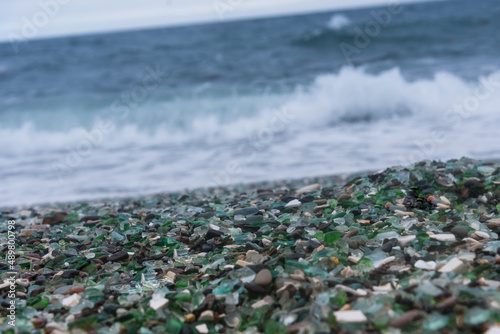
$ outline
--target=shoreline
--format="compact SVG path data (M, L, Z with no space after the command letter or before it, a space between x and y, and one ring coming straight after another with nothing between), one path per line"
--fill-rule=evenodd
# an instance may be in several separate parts
M275 187L295 188L314 183L318 183L325 186L343 186L352 179L359 177L363 177L377 172L376 170L368 170L349 173L342 173L330 175L307 177L299 177L292 179L271 180L254 182L232 184L206 188L198 187L174 191L160 192L133 196L115 197L114 196L89 199L62 201L56 201L44 203L24 204L5 206L0 206L0 211L4 210L11 211L26 209L55 207L53 208L75 205L82 203L91 203L114 202L139 200L143 200L147 198L154 198L164 196L172 196L190 193L197 194L201 196L215 193L231 191L242 191L242 189L255 190L259 188L277 188ZM500 159L491 158L493 159L469 159L473 162L486 164L500 164ZM393 166L387 168L397 167L412 168L412 166Z
M324 176L306 177L300 177L293 179L286 179L271 181L263 181L233 184L214 187L200 187L175 191L160 192L133 196L115 197L111 196L107 197L88 199L64 201L56 201L44 203L22 204L11 206L0 207L0 211L5 210L9 211L34 209L38 208L61 207L81 204L82 203L91 203L114 202L140 200L144 200L148 198L155 198L165 196L172 196L191 193L201 195L208 195L214 193L236 191L244 189L255 190L259 188L296 187L310 183L320 183L328 186L341 186L353 178L366 176L374 171L366 171L364 172L344 173Z
M62 334L76 328L97 333L126 329L148 333L189 333L230 332L239 333L384 332L398 329L405 333L433 332L446 328L449 333L494 331L500 318L500 275L497 268L500 263L500 165L495 162L478 162L466 158L444 162L422 162L408 169L395 167L362 176L335 176L257 183L125 199L64 203L57 206L34 206L28 209L0 211L0 222L15 220L17 324L23 329L51 328ZM5 264L0 264L2 279L10 271ZM8 302L7 294L1 293L1 302ZM8 331L5 320L0 329Z

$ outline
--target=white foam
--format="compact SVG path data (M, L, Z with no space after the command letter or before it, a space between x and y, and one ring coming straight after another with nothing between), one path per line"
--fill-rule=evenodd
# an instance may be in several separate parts
M327 28L334 30L340 30L345 27L350 25L351 24L351 20L346 16L342 14L334 14L330 19L327 24Z
M412 162L422 159L438 159L459 158L465 155L474 158L499 158L498 135L500 92L500 71L482 79L491 82L492 91L488 97L480 100L474 111L461 115L452 111L454 104L472 101L477 90L484 91L479 81L468 82L450 73L438 73L431 79L409 81L396 69L373 75L361 69L346 67L338 73L319 76L312 84L282 96L249 96L149 104L136 110L122 123L116 121L116 129L105 134L97 145L92 144L80 161L65 170L60 180L57 167L67 164L73 151L90 146L85 131L95 130L106 114L94 113L94 128L76 127L50 130L35 122L16 127L0 127L0 174L5 191L0 191L0 204L5 205L114 196L126 196L232 183L333 174L383 168L395 164ZM276 114L285 115L285 120L279 123ZM227 166L236 162L237 168ZM231 106L241 109L230 110Z

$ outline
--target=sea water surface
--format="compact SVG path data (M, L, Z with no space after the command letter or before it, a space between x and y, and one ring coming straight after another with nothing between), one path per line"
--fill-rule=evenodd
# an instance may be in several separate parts
M386 7L193 26L38 40L19 45L19 52L15 53L9 43L0 44L0 207L4 206L146 194L225 184L326 175L378 169L397 164L407 164L423 159L445 159L466 156L482 159L500 158L499 132L500 120L500 3L494 0L464 1L459 0L407 5L388 17Z

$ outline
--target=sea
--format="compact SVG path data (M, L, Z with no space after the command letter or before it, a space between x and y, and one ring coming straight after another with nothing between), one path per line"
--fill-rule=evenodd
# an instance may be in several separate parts
M0 207L135 196L197 188L378 170L394 165L409 165L421 160L443 160L465 156L477 159L500 159L500 2L495 0L449 0L423 3L410 3L291 16L121 32L32 40L13 45L7 41L0 44Z

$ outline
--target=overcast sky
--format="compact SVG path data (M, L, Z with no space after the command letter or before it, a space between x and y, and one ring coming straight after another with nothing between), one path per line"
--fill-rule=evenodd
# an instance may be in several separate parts
M174 25L198 22L204 22L296 13L387 4L389 0L118 0L113 1L99 0L0 0L0 40L9 40L22 37L31 39L45 37L87 33ZM411 0L401 0L403 4Z

